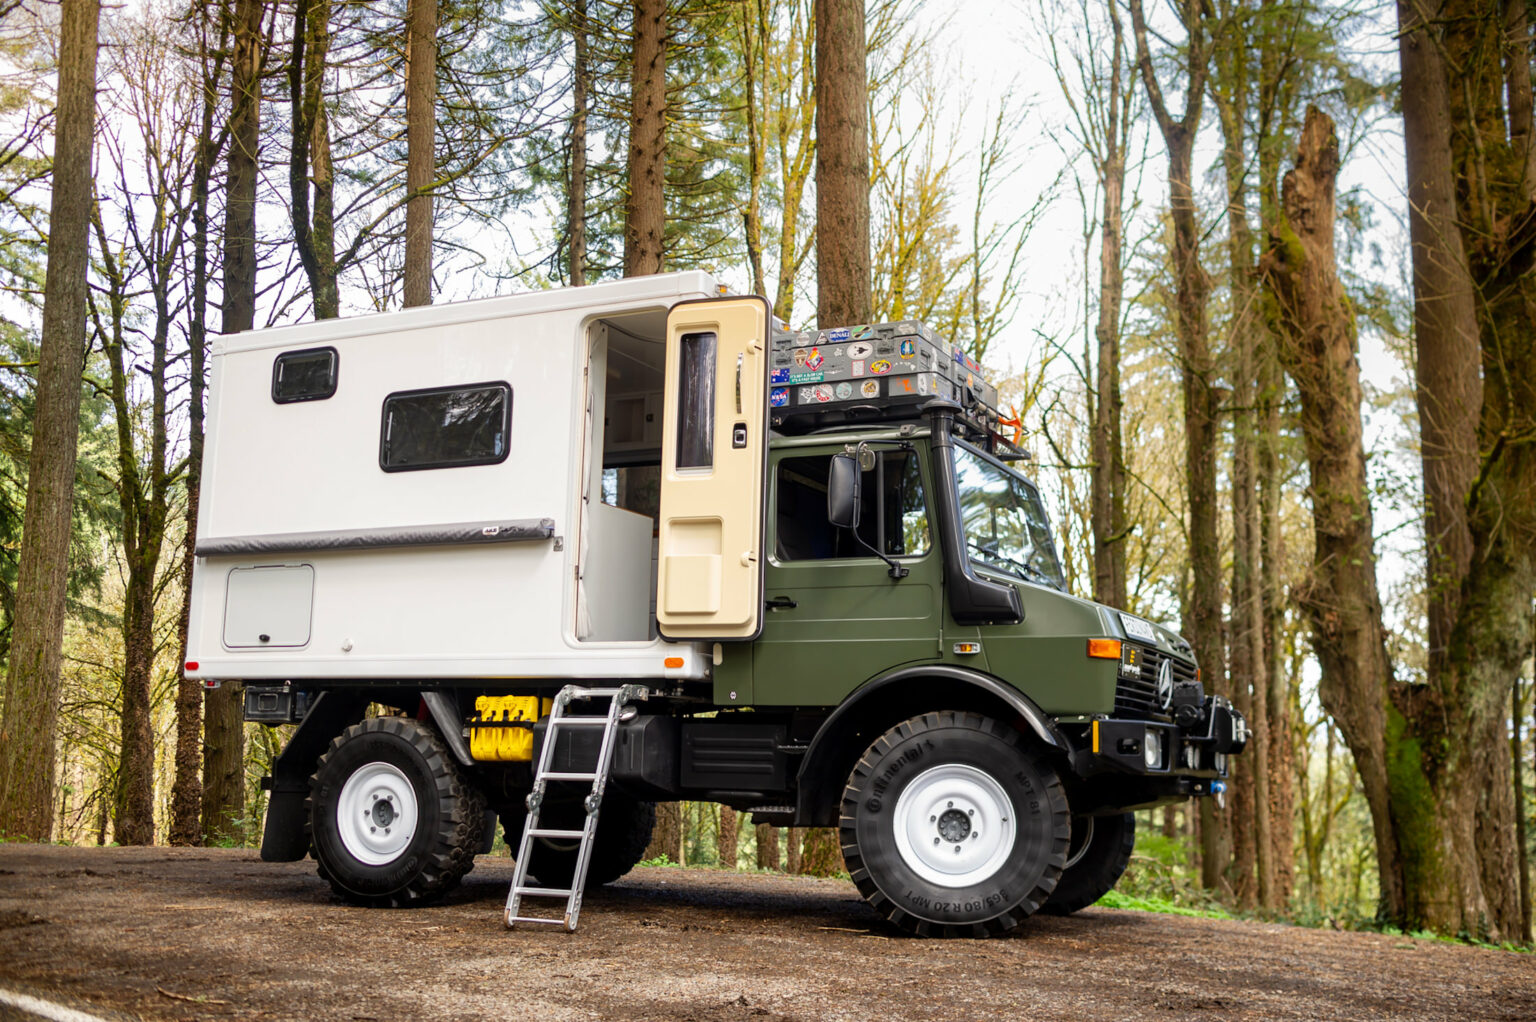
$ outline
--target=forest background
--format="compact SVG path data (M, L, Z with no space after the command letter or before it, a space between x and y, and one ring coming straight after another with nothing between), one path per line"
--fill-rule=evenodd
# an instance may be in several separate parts
M71 842L257 844L279 730L241 725L235 686L207 693L180 677L210 334L661 270L707 268L738 290L766 294L792 326L924 318L1003 378L1004 401L1051 497L1058 541L1072 590L1179 627L1195 643L1209 688L1231 696L1256 727L1228 800L1142 814L1137 854L1119 896L1305 922L1406 927L1493 941L1530 943L1533 358L1531 34L1524 3L1020 0L1005 11L919 0L153 0L105 8L78 0L0 2L0 658L8 664L0 733L0 835ZM708 803L665 807L652 854L679 863L830 873L842 867L824 834L775 829ZM26 527L67 569L54 626L29 584L24 526L30 489L65 496L65 528ZM833 159L868 186L862 229L847 196L819 183ZM854 110L861 145L824 144L826 108ZM863 73L851 95L834 91L824 63L840 53ZM836 225L854 223L864 254L838 249ZM53 295L79 289L77 330ZM50 336L87 341L50 363Z

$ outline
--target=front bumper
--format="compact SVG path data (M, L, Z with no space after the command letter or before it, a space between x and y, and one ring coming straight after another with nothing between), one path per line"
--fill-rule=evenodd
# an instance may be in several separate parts
M1222 696L1205 697L1198 716L1182 725L1175 721L1129 719L1114 717L1096 718L1074 729L1072 756L1074 771L1083 779L1104 773L1219 781L1228 775L1230 756L1241 753L1250 735L1245 718ZM1190 794L1209 794L1221 788L1201 783L1192 787Z

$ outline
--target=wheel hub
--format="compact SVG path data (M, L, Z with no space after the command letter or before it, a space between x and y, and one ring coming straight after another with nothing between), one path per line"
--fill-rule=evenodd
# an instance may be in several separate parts
M360 767L346 780L336 804L337 831L346 850L361 863L376 866L392 862L404 852L414 837L419 809L414 788L401 770L390 763L375 761Z
M1018 831L1011 801L999 782L984 770L964 764L946 764L930 768L915 777L898 798L893 820L897 847L905 864L924 880L944 888L963 888L985 881L1002 868L1012 851Z
M938 817L937 824L938 832L942 840L955 843L965 840L972 832L969 813L957 809L948 808Z

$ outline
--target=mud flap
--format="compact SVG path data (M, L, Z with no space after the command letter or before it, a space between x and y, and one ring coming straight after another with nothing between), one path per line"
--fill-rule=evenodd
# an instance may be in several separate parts
M309 790L309 781L319 759L332 739L363 718L368 701L361 696L350 692L322 692L314 701L309 712L274 763L272 776L263 780L263 787L271 791L259 857L267 862L288 862L302 860L309 851L310 839L305 803Z

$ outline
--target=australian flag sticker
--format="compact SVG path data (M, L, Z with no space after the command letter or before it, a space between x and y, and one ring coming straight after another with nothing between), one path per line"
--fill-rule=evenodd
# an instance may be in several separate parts
M772 369L770 376L770 383L775 384L789 383L791 374L789 368L782 369Z
M785 407L789 405L790 393L790 388L786 387L773 387L770 393L770 405L773 407Z

